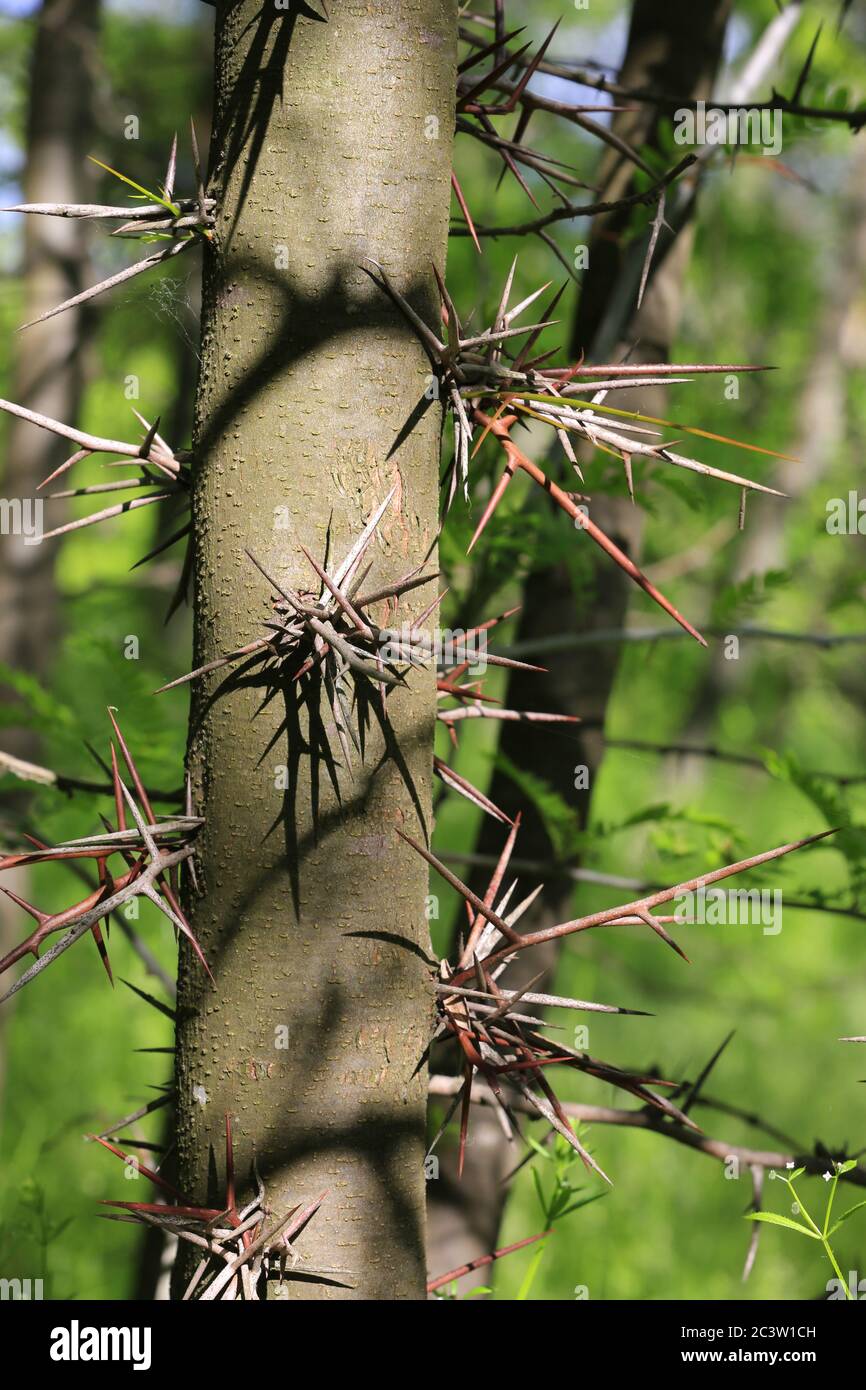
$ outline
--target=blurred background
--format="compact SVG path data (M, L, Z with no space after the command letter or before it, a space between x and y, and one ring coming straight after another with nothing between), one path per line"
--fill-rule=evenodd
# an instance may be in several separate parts
M688 966L648 933L625 927L573 937L554 965L558 991L648 1011L651 1018L589 1017L588 1051L611 1062L691 1081L733 1029L705 1092L725 1108L695 1112L709 1135L758 1148L866 1145L865 1060L838 1038L866 1031L866 651L864 535L828 533L827 503L861 487L866 408L866 139L841 123L787 118L778 158L747 149L708 162L693 215L691 254L678 265L671 361L772 364L769 374L696 378L665 393L666 417L791 456L786 460L672 432L683 452L783 489L789 498L752 497L740 532L737 491L695 475L634 465L642 534L629 538L650 578L711 638L707 651L689 641L635 588L620 615L585 540L516 481L469 566L464 551L501 460L489 442L477 458L471 511L457 500L441 540L449 588L442 621L467 627L554 587L571 617L540 656L588 728L545 731L555 775L498 747L496 722L478 722L438 752L481 788L507 782L532 815L560 895L574 915L632 898L631 884L666 884L834 825L843 829L831 842L733 885L783 890L782 931L743 925L683 927ZM0 1274L44 1279L46 1297L120 1299L152 1291L153 1254L137 1231L99 1218L99 1198L127 1196L120 1164L83 1138L136 1111L171 1081L170 1017L140 1001L122 979L169 1005L174 943L147 904L131 927L153 956L112 932L113 989L93 949L79 948L0 1011ZM185 747L187 692L150 693L189 668L190 622L186 608L163 621L183 563L177 545L138 570L135 562L177 528L170 512L154 506L34 547L0 537L0 748L12 756L84 781L103 777L87 746L107 752L105 706L115 705L148 786L175 787ZM173 132L180 132L178 191L192 191L188 120L208 148L213 9L197 0L3 0L0 4L0 201L123 201L129 191L87 158L89 154L152 189L163 177ZM20 323L133 260L134 249L95 224L0 215L0 396L107 437L137 439L136 408L176 447L188 447L197 367L198 264L187 256L24 335ZM806 1242L767 1228L749 1283L742 1285L751 1179L651 1133L596 1127L587 1141L616 1184L610 1194L557 1223L527 1296L534 1298L648 1299L821 1298L830 1272ZM458 308L487 323L516 250L515 301L547 281L567 284L547 343L564 365L580 349L582 281L596 270L588 221L555 224L547 241L485 238L483 258L465 236L452 239L447 278ZM866 102L866 12L855 4L809 3L759 95L792 91L823 21L806 88L810 105L841 109ZM521 0L507 17L537 44L560 21L548 57L615 73L628 44L630 4L595 0L585 9L545 0ZM22 828L50 842L98 831L101 799L2 776L2 845L18 845ZM457 138L456 170L477 223L507 225L533 217L527 195L477 142ZM51 436L5 415L0 422L0 496L25 498L66 455ZM449 794L437 805L436 848L455 867L501 838L466 801ZM727 23L715 91L724 96L777 10L772 0L737 0ZM593 185L604 148L590 130L539 115L532 140ZM505 1207L503 1242L542 1229L532 1172L540 1158L522 1169ZM60 867L5 881L45 911L64 907L76 882ZM621 516L631 505L617 462L600 453L587 462L585 490ZM491 1282L497 1299L524 1295L531 1250L501 1261ZM550 98L610 106L604 94L540 72L532 87ZM837 1237L841 1269L864 1269L866 1218L855 1217ZM564 1098L619 1105L610 1089L586 1076L560 1076ZM435 882L434 944L445 950L455 921L454 895ZM19 907L0 904L1 955L29 929ZM46 529L92 512L87 498L46 502ZM166 1143L163 1109L122 1131L156 1147ZM497 629L494 650L528 650L518 617ZM647 235L644 209L616 231L626 249ZM105 480L99 464L84 464L71 487ZM787 1213L790 1203L767 1185L766 1208ZM738 658L725 659L723 634L740 634ZM814 1178L802 1190L821 1210L823 1183ZM581 765L589 766L589 791L574 786ZM499 671L484 691L505 696Z

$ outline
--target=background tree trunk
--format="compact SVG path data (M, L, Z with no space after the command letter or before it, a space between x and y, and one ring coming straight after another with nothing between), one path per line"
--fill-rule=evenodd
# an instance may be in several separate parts
M92 128L92 71L100 13L100 0L45 0L37 17L31 58L23 202L86 201L85 153ZM0 546L0 664L41 676L50 664L58 636L59 618L54 575L55 545L25 545L23 536L7 535ZM82 367L86 343L83 312L73 310L18 336L10 397L18 404L72 424L77 423L82 393ZM87 224L64 218L30 217L23 219L24 265L21 322L26 322L78 292L85 283ZM12 416L6 420L6 442L2 492L7 499L33 498L37 484L62 462L69 451L62 440ZM32 760L37 754L37 735L33 729L9 727L3 733L4 750ZM0 904L0 955L8 948L10 931L17 931L18 912L4 895ZM24 869L7 876L7 886L28 898ZM0 1091L3 1078L3 1049L0 1035ZM0 1030L9 1020L5 1009Z
M99 0L45 0L38 16L31 66L26 165L22 192L24 201L80 202L85 196L83 167L91 128L90 74L100 9ZM41 673L53 648L57 625L53 569L56 546L24 545L21 537L4 538L0 568L0 660L26 671ZM82 387L82 312L74 310L28 330L19 338L11 395L18 404L71 423L76 422ZM21 322L28 321L82 289L86 264L86 223L66 218L32 217L24 219L24 288ZM3 486L5 497L32 497L37 484L69 453L63 440L13 417L8 423L8 444Z
M585 352L588 360L609 361L628 353L636 363L668 360L676 331L692 238L688 218L675 239L662 230L651 277L640 309L632 313L646 243L624 238L629 212L616 212L593 220L587 271L583 280L571 343L572 361ZM574 732L543 724L503 724L499 747L513 764L541 778L573 806L580 827L588 822L591 796L602 758L604 716L618 666L619 649L611 643L583 653L544 654L547 673L511 672L505 706L580 715L585 727ZM495 1247L507 1192L502 1180L515 1161L494 1114L478 1107L462 1180L457 1183L455 1155L445 1150L440 1161L440 1180L430 1185L430 1253L434 1270L454 1268ZM688 0L636 0L620 80L625 85L696 98L708 98L720 60L731 0L696 7ZM579 620L581 631L622 627L633 586L621 569L594 553L587 608L580 610L568 570L564 565L532 572L526 581L518 637L521 643L571 631ZM571 916L574 881L553 871L554 852L542 818L503 771L495 771L489 796L511 817L520 809L523 817L515 857L552 865L534 912L532 929L543 929ZM592 518L631 556L638 555L644 513L627 498L598 495L591 503ZM613 129L635 149L654 143L660 123L674 108L637 104L613 118ZM596 180L608 200L628 194L635 166L623 156L607 148ZM558 941L517 958L509 976L511 987L520 989L544 964L551 975L559 957ZM617 406L657 416L664 413L666 388L617 393ZM502 826L485 816L475 850L484 857L497 856L503 843ZM575 769L581 764L588 768L588 789L575 791ZM489 866L466 880L479 892L489 879ZM463 1289L489 1281L488 1269L464 1280ZM524 892L536 885L537 875L520 874Z
M374 0L362 6L334 6L326 23L301 3L284 12L243 0L217 8L214 164L220 207L216 243L204 277L202 365L196 406L196 664L251 640L270 611L268 587L243 552L247 546L278 579L309 587L312 577L298 542L323 558L329 526L331 559L341 558L394 481L399 491L383 525L373 574L394 579L424 559L436 537L440 412L433 406L397 448L394 443L428 384L428 360L396 311L358 267L364 256L378 260L431 324L439 313L430 261L443 267L446 246L456 70L456 0ZM424 1293L424 1150L426 1071L418 1068L432 1019L432 992L427 985L426 866L394 833L402 825L417 837L429 834L434 695L432 672L418 673L387 702L398 755L373 722L363 765L340 769L341 802L334 795L323 763L313 773L299 729L267 749L285 714L279 698L256 718L264 689L242 685L214 700L220 672L195 692L189 754L197 810L207 818L198 863L202 894L191 904L193 925L216 977L215 989L182 949L178 1021L179 1164L181 1185L198 1198L222 1199L224 1113L232 1113L239 1180L248 1181L254 1147L274 1212L330 1194L299 1242L307 1264L345 1271L340 1286L292 1280L281 1291L290 1298L422 1298ZM293 793L274 786L281 763L298 775ZM280 1026L289 1026L289 1050L274 1047ZM280 509L288 509L289 529L279 529Z

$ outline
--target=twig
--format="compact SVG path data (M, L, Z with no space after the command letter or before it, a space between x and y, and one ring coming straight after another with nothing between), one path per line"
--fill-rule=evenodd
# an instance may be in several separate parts
M550 1230L546 1230L499 1249L491 1253L476 1258L428 1282L427 1287L427 1294L432 1293L444 1286L480 1268L487 1266L499 1259L537 1242L552 1234Z
M756 1149L713 1138L646 1110L635 1111L571 1102L561 1102L562 1109L569 1119L588 1124L597 1124L648 1130L724 1163L735 1157L745 1166L784 1170L791 1162L815 1175L822 1175L827 1169L827 1157L814 1154L800 1154ZM435 1096L449 1097L461 1088L462 1082L459 1077L431 1075L428 1092ZM491 1089L479 1079L473 1087L472 1103L494 1106L499 1102ZM857 1186L866 1186L866 1169L857 1167L841 1178ZM532 1106L519 1096L509 1096L509 1105L524 1114L535 1114Z
M685 156L646 190L614 200L603 200L588 204L580 205L570 202L562 207L555 208L538 218L521 224L489 226L475 223L473 228L479 237L517 237L534 234L547 227L558 222L584 216L592 216L636 206L653 204L665 189L697 161L696 156L690 154ZM470 227L457 225L452 226L450 234L456 236L471 236Z
M505 655L517 657L533 654L540 655L557 651L567 651L591 646L619 643L654 642L661 640L679 639L687 634L667 627L647 628L602 628L579 633L565 633L537 639L527 639L507 647ZM823 650L848 645L860 645L866 643L866 633L828 634L788 631L747 624L725 629L713 626L701 629L710 636L720 638L733 636L816 646Z
M53 770L18 758L0 749L0 775L7 774L13 775L23 781L53 787L65 793L84 792L99 795L112 795L113 789L111 782L101 783L64 775ZM171 791L148 788L148 795L153 801L180 802L183 795L183 788L178 788Z

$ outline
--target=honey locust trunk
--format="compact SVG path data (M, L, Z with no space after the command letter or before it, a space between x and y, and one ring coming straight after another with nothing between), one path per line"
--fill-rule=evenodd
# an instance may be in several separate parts
M246 0L217 6L215 110L211 182L220 201L215 241L207 256L195 438L195 665L250 642L271 614L269 586L244 552L247 547L282 584L319 591L300 544L334 569L394 483L397 492L370 550L373 587L396 580L427 557L437 532L440 408L427 400L428 359L397 310L360 268L366 257L378 262L428 323L439 313L431 264L445 265L455 93L456 0L386 0L333 5L327 21L300 3L282 9ZM424 1297L424 1150L426 1071L419 1066L433 1017L425 907L427 866L395 833L401 827L423 840L429 833L435 673L419 670L387 698L388 740L373 715L363 754L348 768L327 709L320 711L337 767L309 734L308 710L288 732L282 691L261 709L266 686L217 672L196 685L188 748L195 810L207 819L197 858L198 892L189 894L190 919L216 979L212 986L188 950L181 951L177 1037L179 1178L182 1189L213 1206L224 1205L224 1115L231 1113L240 1202L251 1188L254 1151L275 1219L328 1190L323 1205L297 1242L302 1268L331 1271L325 1278L291 1278L270 1297L411 1299ZM401 599L398 622L418 613L436 594L431 585Z

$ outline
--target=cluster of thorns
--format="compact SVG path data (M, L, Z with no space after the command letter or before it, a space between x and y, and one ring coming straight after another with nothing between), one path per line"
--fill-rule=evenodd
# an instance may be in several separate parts
M321 564L305 546L299 546L318 587L300 592L270 574L253 554L246 552L272 588L270 617L264 623L265 631L246 644L203 665L160 688L164 691L239 662L244 675L258 668L264 672L268 691L264 703L296 682L310 707L322 689L346 768L352 765L354 753L363 757L368 702L376 698L381 719L387 718L386 696L393 689L406 686L411 670L436 665L438 697L455 701L455 707L444 708L439 714L455 739L454 723L466 715L493 716L476 682L461 682L466 669L476 661L474 645L479 636L512 614L507 613L460 634L452 644L444 644L424 626L442 600L441 593L414 618L400 626L378 621L371 610L381 606L393 616L402 597L439 577L423 563L390 584L367 584L373 562L364 559L397 492L396 483L373 513L342 562L329 568L327 556ZM484 795L438 758L433 761L436 773L448 784L499 818L503 816ZM531 670L539 668L487 651L484 660L490 664ZM336 751L329 748L326 756L336 783ZM494 713L504 718L517 712L499 710Z
M181 1297L185 1301L259 1301L265 1280L281 1281L295 1272L301 1257L294 1244L328 1195L324 1192L309 1204L297 1205L274 1220L255 1158L252 1162L257 1194L244 1206L238 1207L234 1163L231 1115L225 1114L225 1190L222 1208L210 1208L196 1205L159 1174L99 1135L90 1137L121 1159L129 1172L146 1177L163 1195L163 1201L150 1203L110 1200L103 1204L120 1210L112 1219L152 1226L200 1251L200 1257ZM339 1271L311 1269L304 1265L303 1277L329 1277Z
M548 1077L548 1068L564 1065L628 1092L663 1118L696 1130L690 1117L653 1088L674 1085L654 1076L622 1070L546 1036L552 1026L531 1010L551 1007L630 1014L638 1011L534 991L537 978L519 991L509 990L500 979L515 955L535 945L593 927L645 923L680 955L684 954L654 909L677 895L772 860L823 837L819 836L788 844L631 903L534 933L520 933L516 927L542 889L513 904L517 883L503 884L519 826L441 758L434 758L434 769L447 785L508 826L507 841L483 899L472 892L426 848L401 831L402 837L462 895L469 926L453 960L441 962L436 980L437 1024L432 1041L450 1041L456 1048L464 1082L442 1127L460 1105L459 1170L463 1168L475 1076L486 1082L509 1138L519 1131L516 1111L509 1100L509 1089L570 1143L588 1167L608 1178L578 1138ZM371 585L369 550L397 490L396 483L370 517L343 560L334 566L301 547L316 584L299 591L272 576L253 555L249 557L272 587L271 613L260 636L162 688L169 688L228 665L268 669L271 689L316 681L324 692L346 765L351 765L353 748L364 758L364 702L378 696L384 718L386 694L407 684L411 671L437 660L438 644L422 626L442 600L440 594L408 625L376 620L372 610L382 605L392 615L405 595L439 576L422 564L388 585ZM0 963L4 970L30 951L38 959L8 993L16 992L90 929L110 972L100 923L132 896L148 896L188 940L206 970L207 964L178 903L178 870L192 855L200 821L192 815L188 789L186 815L159 821L114 716L109 712L120 752L135 788L135 798L121 779L115 747L110 752L117 825L104 834L50 848L38 841L34 850L0 859L0 869L58 859L96 859L98 884L91 894L59 914L47 915L9 893L38 922L35 931ZM254 1297L260 1265L276 1247L265 1238L261 1200L240 1212L227 1196L225 1212L203 1211L172 1193L178 1205L155 1210L128 1203L128 1218L161 1223L206 1250L189 1294L202 1282L202 1297ZM468 632L436 674L440 718L455 743L457 726L465 718L570 721L571 717L501 708L466 672L475 659L472 640L512 614L508 612ZM508 327L490 331L484 353L495 373L524 370L501 366L501 339ZM507 433L507 420L481 416L493 432L503 431L510 464L519 454ZM447 370L471 367L476 380L484 379L485 361L464 361L455 353ZM489 664L539 669L487 651ZM65 935L40 958L38 952L47 936L65 929ZM107 864L114 854L124 858L125 872L112 875ZM298 1212L286 1217L286 1231L297 1232ZM453 307L446 299L444 318L455 322ZM384 274L381 283L402 304Z
M191 813L188 787L186 813L157 818L137 768L112 711L108 712L120 753L127 768L136 795L132 793L121 776L115 744L110 745L110 774L115 806L115 827L102 817L105 832L51 846L30 835L25 836L35 849L0 856L0 871L60 861L83 869L91 860L96 867L97 883L86 896L58 913L46 913L0 884L0 890L37 922L33 931L0 960L0 975L29 954L36 960L0 999L0 1003L14 995L89 931L92 936L109 979L113 980L107 941L111 916L134 898L148 898L189 942L209 975L207 964L179 903L179 878L181 866L192 859L195 837L203 821ZM45 940L61 932L65 934L40 955ZM124 868L109 867L119 859Z
M156 191L145 188L132 179L91 156L92 162L134 190L132 197L139 205L135 207L101 204L37 203L18 204L2 210L40 216L56 216L78 220L115 221L120 223L110 235L124 239L133 238L149 242L167 242L167 245L55 306L22 327L27 328L76 307L213 237L215 199L206 192L195 129L192 121L190 127L192 155L195 170L196 192L194 196L177 198L174 191L177 168L177 135L172 141L164 180Z
M524 472L667 613L701 643L702 636L590 516L589 498L560 486L519 447L514 438L515 427L537 420L549 426L582 486L584 479L572 439L621 461L630 493L634 499L633 460L671 465L734 485L740 490L740 524L745 517L745 496L749 490L780 495L775 489L678 453L661 429L701 436L760 454L783 458L769 450L674 422L619 409L606 402L610 392L686 382L701 374L752 372L765 368L740 364L627 364L549 366L556 349L535 350L541 333L557 323L552 317L563 290L557 291L539 322L518 327L516 320L550 287L546 284L510 307L515 264L508 273L493 322L481 332L466 331L438 268L433 267L439 291L442 325L439 333L423 321L378 264L364 268L404 315L426 351L454 424L455 454L446 476L447 506L453 501L459 479L469 500L470 462L490 434L505 454L506 466L479 519L469 551L488 524L516 472ZM493 147L532 198L518 166L532 167L561 198L560 183L575 179L521 142L533 112L548 108L600 133L583 108L547 102L528 90L531 76L542 68L552 32L532 59L526 58L527 47L511 53L500 7L496 10L494 42L478 43L461 66L458 83L458 125ZM108 467L135 467L135 476L47 494L52 500L124 492L134 495L43 534L46 540L153 504L180 500L182 525L138 562L143 563L190 535L189 502L192 457L188 451L173 449L141 415L144 437L139 443L101 438L3 400L0 408L75 443L76 451L39 485L44 488L79 463L97 454L113 455ZM167 240L168 246L47 312L43 319L75 306L212 235L215 202L206 190L193 129L192 141L197 191L193 198L174 198L178 141L173 141L164 182L156 193L109 169L134 189L141 205L134 209L94 204L21 204L14 211L79 218L121 219L115 235ZM520 112L515 138L508 142L495 134L493 117ZM189 545L170 613L186 595L192 565ZM331 662L332 708L343 699L341 682L334 674ZM364 658L348 652L343 662L358 671ZM373 679L385 685L400 677L380 671ZM486 90L505 96L503 101L481 101ZM488 58L493 65L480 77L473 70ZM364 622L352 635L369 642ZM509 69L522 70L516 83L506 80ZM310 606L309 594L296 597ZM643 199L660 198L651 190Z
M636 1015L642 1011L534 991L543 971L516 992L499 983L509 964L525 950L590 929L611 926L645 925L685 960L689 960L667 929L676 919L655 910L676 897L779 858L825 838L831 830L793 842L621 905L533 932L519 932L516 925L542 892L542 884L512 906L517 890L517 879L504 883L519 827L519 815L513 823L482 899L428 850L402 831L397 831L464 900L468 926L452 961L441 961L436 985L437 1023L430 1042L449 1041L455 1046L463 1081L432 1144L434 1148L457 1108L461 1107L458 1160L458 1176L463 1168L475 1077L486 1083L507 1139L520 1132L517 1115L509 1100L508 1088L573 1147L588 1168L611 1181L579 1140L545 1070L558 1065L583 1073L631 1094L657 1115L697 1131L698 1126L666 1097L657 1095L650 1087L671 1087L677 1084L653 1076L625 1071L544 1035L556 1026L526 1009L549 1008Z
M677 452L658 426L702 437L763 455L785 457L762 447L606 403L609 392L688 382L697 375L762 371L764 367L740 364L628 364L586 365L582 360L567 369L544 365L557 349L534 353L541 332L556 325L552 315L563 290L559 289L539 322L518 327L514 321L550 287L546 284L510 308L516 259L508 274L492 324L482 332L467 334L442 277L433 266L439 293L444 338L425 323L379 265L367 272L401 312L423 347L452 417L455 438L454 457L446 473L447 506L453 501L459 476L468 499L471 462L489 434L500 445L507 463L484 508L466 552L470 552L494 514L515 474L522 471L541 487L578 530L587 534L643 591L703 646L705 639L590 516L589 497L560 487L513 439L514 427L538 420L549 427L582 486L585 479L571 440L576 437L594 450L621 460L630 496L634 502L633 459L666 464L737 486L740 492L740 526L745 522L745 496L749 491L782 496L776 489ZM515 339L526 338L517 352L509 352Z

